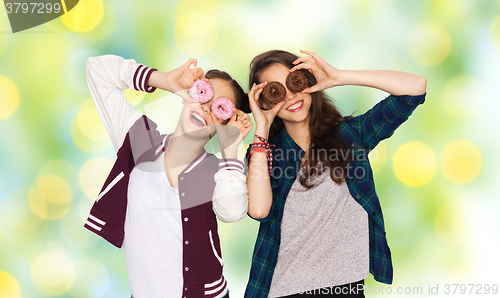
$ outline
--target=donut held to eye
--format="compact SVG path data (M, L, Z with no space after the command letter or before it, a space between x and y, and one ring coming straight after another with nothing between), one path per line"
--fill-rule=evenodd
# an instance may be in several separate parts
M265 86L262 92L262 98L265 102L259 100L262 106L266 107L267 106L270 108L269 104L276 104L284 100L285 98L286 92L285 88L280 82L276 81L272 81Z
M308 87L308 83L306 75L302 72L298 70L297 70L288 74L286 80L286 85L289 90L293 92L297 93L301 92Z
M229 98L223 97L218 97L212 102L211 109L212 113L219 119L224 120L231 118L234 112L234 107L235 107L233 103Z
M189 90L189 95L195 100L201 103L203 103L207 102L211 100L214 94L213 89L210 83L200 79L193 82Z

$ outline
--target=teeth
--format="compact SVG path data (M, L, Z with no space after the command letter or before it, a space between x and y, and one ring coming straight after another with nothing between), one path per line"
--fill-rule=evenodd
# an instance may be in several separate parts
M292 110L298 108L302 103L302 101L299 102L287 108L287 110Z
M205 119L201 117L198 113L193 112L193 115L199 120L203 123L205 123Z

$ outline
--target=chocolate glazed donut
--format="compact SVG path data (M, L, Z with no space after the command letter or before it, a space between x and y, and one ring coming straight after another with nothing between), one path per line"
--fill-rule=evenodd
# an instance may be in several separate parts
M288 74L286 80L286 85L289 90L293 92L297 93L301 92L308 87L308 83L306 75L302 72L297 70Z
M278 81L275 81L268 83L264 88L262 92L262 98L263 98L265 102L260 101L263 107L266 108L272 108L266 103L275 104L276 104L284 100L286 95L286 91L284 86L279 82Z

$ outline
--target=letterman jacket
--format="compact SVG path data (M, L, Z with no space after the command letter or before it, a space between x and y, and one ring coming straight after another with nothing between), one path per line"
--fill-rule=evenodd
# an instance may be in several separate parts
M154 69L138 64L133 60L126 60L117 56L107 55L88 59L86 68L88 84L98 111L117 151L117 159L98 196L95 201L84 227L99 235L115 246L121 248L124 238L124 228L127 206L127 194L130 174L135 166L141 162L154 161L162 155L172 134L161 134L152 120L136 111L126 100L121 89L131 88L151 93L156 89L148 86L148 80ZM247 212L248 199L242 162L236 159L220 159L204 150L179 174L178 180L182 220L183 244L183 297L216 297L226 289L226 281L222 274L223 263L215 213L223 222L233 222L241 220ZM114 98L106 102L101 98ZM123 130L124 126L129 127L128 132Z

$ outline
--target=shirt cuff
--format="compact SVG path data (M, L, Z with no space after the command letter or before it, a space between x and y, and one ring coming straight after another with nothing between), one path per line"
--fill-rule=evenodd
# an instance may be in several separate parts
M157 89L154 87L148 86L148 82L151 75L153 71L157 71L157 69L148 67L142 64L139 64L139 66L136 70L133 77L133 89L139 91L144 91L148 93L152 93Z
M425 93L421 95L391 95L393 96L398 100L406 104L414 106L424 103L425 99L426 93Z
M242 173L243 173L243 170L244 166L243 162L237 159L231 158L227 158L229 159L223 159L219 160L219 170L225 169L228 170L238 171Z

